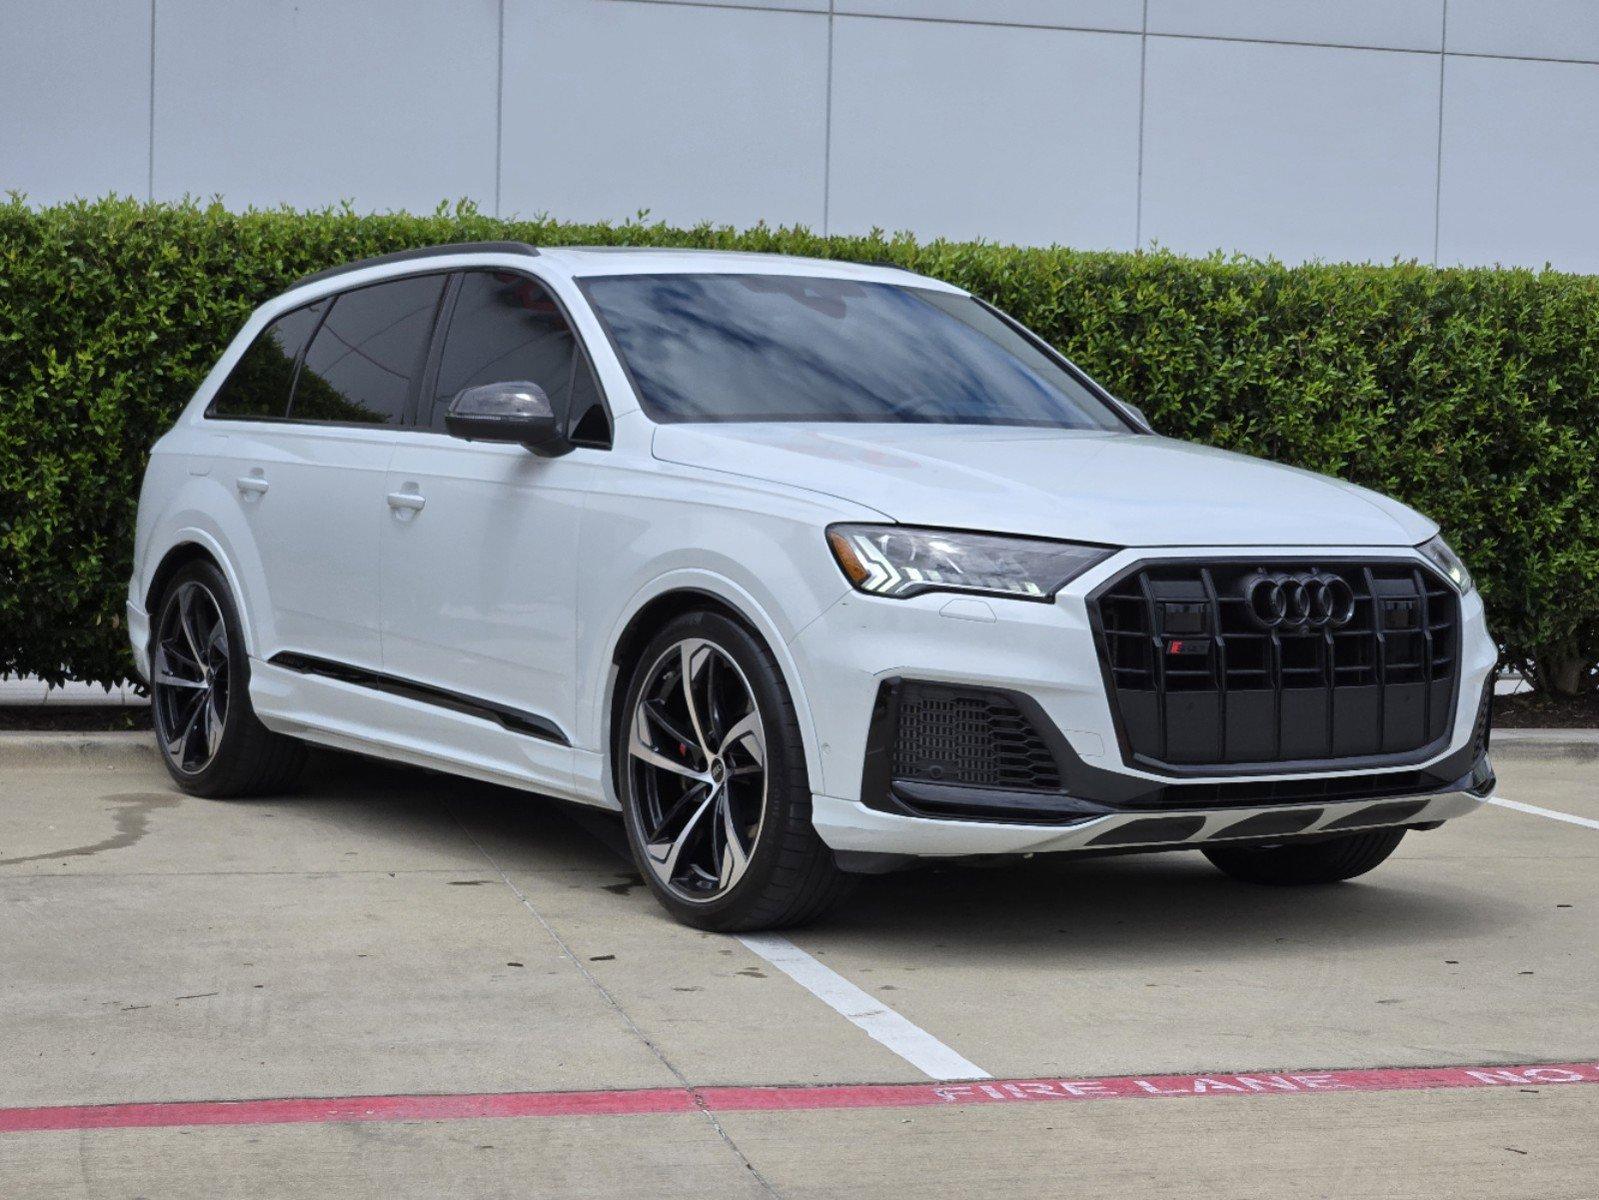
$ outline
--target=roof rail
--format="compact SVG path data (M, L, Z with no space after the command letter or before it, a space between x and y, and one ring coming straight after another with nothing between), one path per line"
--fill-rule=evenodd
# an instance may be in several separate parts
M297 287L370 267L433 257L470 253L502 253L535 256L539 254L538 249L528 243L517 241L481 241L437 245L410 249L362 259L330 267L301 278L290 286Z

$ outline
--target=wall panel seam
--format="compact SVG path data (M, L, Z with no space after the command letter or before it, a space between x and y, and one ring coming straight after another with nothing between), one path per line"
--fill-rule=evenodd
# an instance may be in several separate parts
M1137 157L1135 207L1135 232L1134 251L1143 247L1142 230L1142 212L1145 158L1145 127L1147 98L1148 0L1143 0L1142 11L1142 26L1140 39L1139 100L1137 134Z
M503 126L505 42L505 0L499 0L498 9L496 108L495 117L494 207L494 217L501 218L503 157Z
M147 128L147 200L153 202L154 196L155 126L156 100L156 10L157 0L150 0L149 47L149 78Z
M825 83L823 187L822 236L830 236L831 157L834 74L834 31L835 27L834 0L829 0L827 39L827 55Z
M753 5L733 4L709 0L602 0L608 3L715 9L742 12L773 12L836 16L855 19L1058 31L1149 38L1367 51L1432 57L1441 53L1438 49L1310 39L1250 37L1246 36L1147 30L1147 19L1143 29L1125 29L1052 23L976 19L965 17L941 17L901 14L856 12L838 8L835 0L824 10L777 3ZM1451 57L1490 59L1599 66L1599 57L1587 58L1454 50L1444 45L1442 53Z
M1447 59L1447 48L1448 0L1442 0L1442 8L1438 80L1438 122L1435 158L1435 191L1433 265L1437 266L1439 261L1441 218L1441 199L1445 109L1445 71Z

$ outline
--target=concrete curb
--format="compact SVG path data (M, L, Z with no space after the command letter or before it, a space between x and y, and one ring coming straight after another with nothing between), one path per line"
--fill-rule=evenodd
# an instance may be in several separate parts
M1599 758L1599 729L1494 728L1491 737L1492 756L1496 758Z
M1572 729L1528 728L1495 728L1491 734L1493 743L1563 744L1599 746L1599 729L1576 728Z
M0 732L0 767L95 765L113 766L119 763L145 761L156 752L153 735L148 729L122 732Z

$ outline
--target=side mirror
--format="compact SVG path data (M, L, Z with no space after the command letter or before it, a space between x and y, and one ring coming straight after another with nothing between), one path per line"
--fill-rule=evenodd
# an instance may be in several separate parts
M518 381L482 385L463 389L451 400L444 422L449 435L466 440L521 444L533 453L545 457L559 456L572 449L544 389L531 382Z

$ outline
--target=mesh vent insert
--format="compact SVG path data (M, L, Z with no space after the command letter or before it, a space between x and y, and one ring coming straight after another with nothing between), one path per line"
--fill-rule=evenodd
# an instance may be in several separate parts
M1055 758L1044 738L1017 706L1000 694L942 686L906 683L900 698L897 740L894 747L893 776L928 782L1046 792L1062 791L1062 781Z

